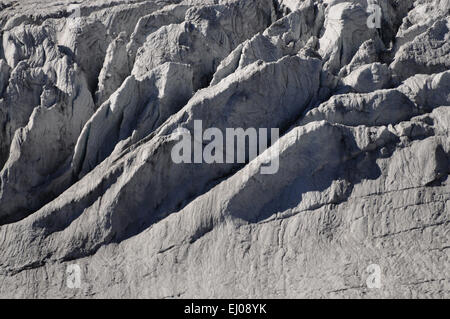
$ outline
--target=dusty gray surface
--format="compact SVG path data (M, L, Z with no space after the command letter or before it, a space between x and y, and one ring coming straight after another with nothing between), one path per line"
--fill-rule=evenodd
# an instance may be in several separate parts
M0 297L65 298L133 297L176 298L202 297L323 298L450 298L450 107L450 6L448 0L377 0L383 14L380 29L368 27L367 1L323 0L114 0L79 1L79 14L73 8L77 1L4 1L0 1L0 238ZM276 175L262 175L259 170L269 152L246 164L175 164L170 157L180 127L193 131L194 120L202 120L204 127L229 128L281 128L282 137L273 147L280 151L280 169ZM381 287L375 288L367 284L369 265L379 265ZM82 286L72 288L67 268L78 264Z

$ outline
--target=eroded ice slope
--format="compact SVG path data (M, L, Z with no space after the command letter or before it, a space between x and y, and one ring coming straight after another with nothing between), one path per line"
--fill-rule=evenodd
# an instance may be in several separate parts
M382 13L381 29L367 27L367 1L257 0L150 0L82 1L79 9L57 1L7 1L0 2L0 259L0 296L27 297L449 297L450 189L450 14L449 0L378 0ZM266 152L247 164L174 164L170 155L180 127L193 131L195 120L202 119L204 128L279 128L283 136ZM260 166L275 148L280 151L280 171L274 175L260 175ZM81 290L66 287L66 266L78 263L83 273ZM377 263L382 269L382 289L368 289L366 267Z

